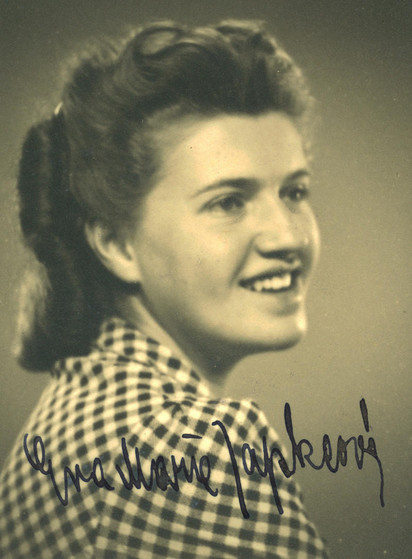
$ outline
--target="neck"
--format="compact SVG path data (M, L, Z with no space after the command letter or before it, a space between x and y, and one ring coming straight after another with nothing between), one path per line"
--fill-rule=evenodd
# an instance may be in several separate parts
M122 300L117 306L121 316L129 322L134 325L145 335L154 339L171 350L181 360L189 364L201 377L215 397L223 397L228 374L239 359L231 358L222 351L207 351L203 344L188 344L180 343L169 335L165 328L156 320L142 303L133 295ZM196 350L196 345L202 346L204 350L200 352Z

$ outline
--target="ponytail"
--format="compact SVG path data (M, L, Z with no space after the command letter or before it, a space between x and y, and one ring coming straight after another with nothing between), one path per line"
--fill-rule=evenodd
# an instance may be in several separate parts
M18 361L24 367L31 370L44 370L50 368L56 359L66 355L87 353L91 339L95 336L101 320L110 312L108 303L114 299L110 287L113 283L109 273L99 262L86 243L83 233L83 221L81 209L70 191L70 152L64 128L64 117L61 113L31 128L23 145L18 182L18 190L20 202L20 222L26 245L31 249L37 260L27 273L22 287L20 303Z

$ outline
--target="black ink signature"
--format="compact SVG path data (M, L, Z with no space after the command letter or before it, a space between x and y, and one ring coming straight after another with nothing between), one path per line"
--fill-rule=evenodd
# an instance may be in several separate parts
M26 457L32 468L47 476L50 476L55 492L62 505L66 506L68 503L68 487L70 478L77 491L81 492L80 480L86 483L93 481L97 487L106 489L111 491L115 488L105 479L103 466L100 458L96 457L93 462L92 472L87 476L81 471L80 466L76 464L73 473L69 466L65 466L63 475L64 481L64 495L63 497L56 482L51 457L46 462L44 443L41 436L35 436L33 442L33 458L28 450L27 443L28 434L24 434L23 446ZM101 475L99 480L98 471Z
M321 470L325 465L330 472L336 473L341 465L346 467L348 456L347 448L349 444L353 442L355 459L359 469L363 469L364 455L368 454L375 459L378 465L380 477L380 501L382 508L384 504L384 479L382 463L377 453L375 440L369 436L367 448L365 445L364 438L361 434L357 438L353 436L346 440L339 434L334 464L332 446L329 435L325 434L322 443L323 455L320 464L315 464L311 458L314 449L312 443L306 439L302 439L297 443L294 434L290 405L286 403L284 409L285 426L292 446L292 468L290 468L281 450L275 446L268 450L266 438L262 437L262 445L264 468L260 467L256 454L256 449L251 447L247 442L242 445L242 463L243 469L247 475L252 475L256 470L262 478L269 476L274 498L279 514L283 514L283 509L278 492L273 460L277 457L279 466L285 477L289 478L296 472L297 458L301 467L305 467L305 462L315 470ZM238 464L227 430L221 421L216 421L211 424L216 425L221 429L225 439L232 465L236 484L239 503L243 516L249 519L249 514L246 506ZM369 432L368 412L365 400L361 398L360 407L365 430ZM308 447L306 453L302 450L304 446Z
M256 449L245 442L242 447L242 468L244 473L249 476L257 472L262 478L269 477L275 503L279 514L283 514L283 509L279 494L274 468L275 459L284 477L289 478L296 473L297 462L303 469L307 464L313 469L320 470L326 467L331 473L336 473L340 466L346 466L348 459L348 447L352 442L356 464L360 471L363 467L365 453L370 456L378 463L380 479L380 504L384 507L384 479L382 463L378 455L374 438L370 436L366 447L363 435L353 436L346 440L339 434L334 458L330 436L325 434L322 441L322 459L318 465L312 460L313 445L307 438L296 442L293 427L290 405L286 403L284 409L285 424L292 449L292 466L290 467L281 450L275 446L268 448L266 437L262 437L261 459L259 463ZM171 455L172 470L169 475L166 459L161 455L151 459L149 477L145 477L141 466L139 448L134 449L134 465L132 465L125 438L121 437L122 454L127 474L118 463L114 465L124 488L130 490L143 488L149 492L156 486L164 492L169 486L178 493L180 489L178 476L181 472L188 483L192 483L194 479L204 487L212 497L218 496L218 489L212 489L209 484L211 473L210 457L204 455L197 461L195 456L191 455L189 468L183 456L178 464L175 457ZM111 491L116 488L106 480L101 458L95 457L90 475L85 475L77 463L73 470L68 465L63 468L63 495L57 485L51 457L46 460L45 446L41 436L36 435L33 440L33 454L30 453L27 444L28 433L24 435L23 448L27 459L33 469L50 478L57 497L65 507L68 503L68 488L70 480L78 492L82 491L80 482L87 483L92 482L98 487ZM230 459L237 491L240 509L244 518L249 518L242 485L241 470L225 425L217 419L211 423L222 432ZM369 433L368 411L365 400L361 398L360 409L365 429ZM199 435L184 433L181 438L202 439Z
M187 468L185 458L182 457L178 466L175 456L171 455L170 459L172 464L173 480L169 475L164 457L160 455L157 459L151 459L150 476L149 481L146 480L141 467L139 449L135 447L135 462L137 473L136 477L130 461L129 454L124 436L121 441L123 456L129 476L128 481L122 469L117 463L116 469L120 477L125 488L132 491L133 487L139 489L143 486L146 491L152 491L154 478L155 476L157 486L164 492L169 485L176 491L179 491L179 482L177 476L182 471L187 482L192 483L195 475L197 481L213 496L217 496L218 490L214 490L210 488L209 483L211 473L210 458L206 455L201 456L197 465L195 456L191 456L190 463L190 469ZM201 436L188 434L183 434L181 438L201 439ZM208 473L203 473L205 469Z

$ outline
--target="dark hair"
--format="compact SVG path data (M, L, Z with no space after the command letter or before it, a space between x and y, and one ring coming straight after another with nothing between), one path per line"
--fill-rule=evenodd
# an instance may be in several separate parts
M25 240L38 261L37 268L23 285L19 333L20 337L19 360L24 367L33 370L46 370L59 358L87 353L103 319L114 313L116 294L129 288L104 268L87 244L84 233L84 223L100 222L118 235L133 219L140 199L150 188L158 164L152 131L169 120L192 114L209 116L221 113L244 114L260 114L270 110L282 111L298 121L306 114L310 101L305 83L298 68L259 23L231 21L202 28L191 28L171 22L151 24L140 29L125 43L117 47L111 46L89 57L78 66L63 92L61 108L49 119L31 128L23 146L18 183L21 227Z

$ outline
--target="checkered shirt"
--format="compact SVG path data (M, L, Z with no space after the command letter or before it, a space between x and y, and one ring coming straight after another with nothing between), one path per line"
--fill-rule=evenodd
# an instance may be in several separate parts
M52 377L6 463L0 481L0 558L128 558L151 559L315 558L327 557L323 543L305 514L297 485L277 468L275 475L283 513L279 515L269 478L246 470L242 460L242 445L246 442L255 450L262 469L262 436L267 438L269 448L280 445L277 436L256 404L248 400L214 399L194 371L173 356L168 349L147 338L116 317L103 323L99 337L87 357L73 357L56 362ZM223 430L215 421L220 421L226 430L236 462L248 518L242 514L233 462ZM172 455L178 465L183 457L189 473L186 477L183 470L173 475ZM195 462L201 480L197 479L195 467L190 478L191 460ZM67 502L62 504L66 496L64 488L65 472L67 483ZM27 432L26 454L22 440Z

